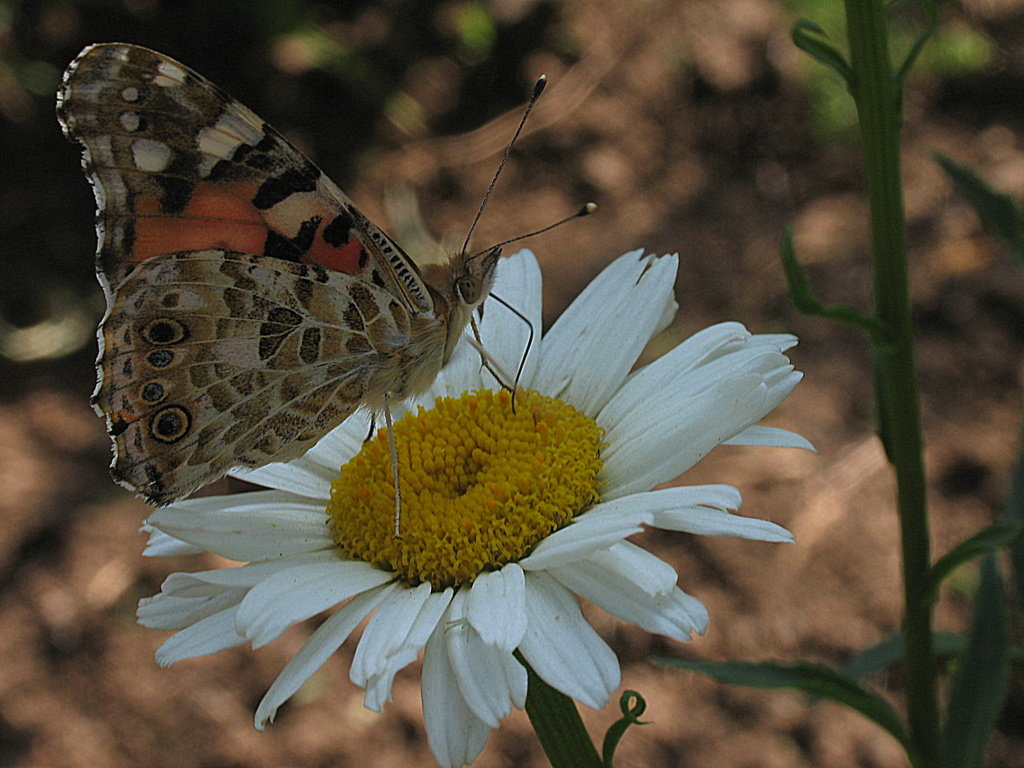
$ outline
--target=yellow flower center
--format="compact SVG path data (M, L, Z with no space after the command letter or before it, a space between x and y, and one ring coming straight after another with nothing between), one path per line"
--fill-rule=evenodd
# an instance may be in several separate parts
M436 588L471 582L480 572L495 570L528 554L536 544L597 500L602 431L595 422L565 403L529 390L519 390L514 414L509 393L483 390L452 398L438 398L434 408L407 415L394 425L401 489L401 538L394 537L394 485L386 430L381 429L343 469L333 484L328 510L333 536L343 556L370 562L394 571L409 585L428 581Z

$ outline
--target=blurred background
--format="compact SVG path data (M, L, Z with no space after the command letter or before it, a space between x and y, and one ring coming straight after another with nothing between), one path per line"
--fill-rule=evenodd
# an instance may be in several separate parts
M172 571L217 566L215 558L144 561L138 527L148 508L108 479L109 441L88 403L102 297L93 275L93 200L75 147L63 139L52 110L62 68L89 42L122 41L150 46L183 61L253 108L322 166L367 214L398 235L415 204L434 237L463 238L537 75L551 78L474 238L479 246L525 232L594 199L600 213L530 242L544 269L546 323L610 260L632 248L681 253L678 320L650 349L651 356L715 321L739 320L756 332L795 332L802 342L791 355L806 379L766 423L796 430L817 444L819 453L721 448L679 481L732 483L744 493L743 513L784 524L797 535L797 547L649 533L643 543L678 566L681 586L707 603L712 617L708 634L685 647L589 612L624 664L623 684L648 698L647 725L630 731L619 750L619 766L902 766L896 742L854 715L828 703L809 708L798 695L724 687L649 663L651 654L681 654L710 659L843 661L894 631L901 617L898 539L889 471L875 435L867 350L858 332L795 313L788 301L777 249L783 227L792 225L799 254L821 299L867 308L866 219L853 111L836 77L798 52L788 39L792 21L807 15L842 40L842 3L805 0L572 0L381 0L339 3L305 1L0 0L0 766L431 766L420 713L417 664L397 676L394 702L379 716L361 708L361 691L347 681L351 642L302 689L264 735L251 728L255 704L316 622L295 629L256 654L240 649L158 670L151 655L166 636L134 624L134 606ZM954 195L931 156L937 150L970 165L995 186L1024 200L1024 0L975 0L941 4L941 25L907 83L904 169L935 546L938 555L1000 514L1019 431L1024 327L1024 276L982 229L971 208ZM517 712L493 735L477 766L545 766L525 716ZM992 766L1024 766L1024 690L1017 680L992 749ZM977 573L965 566L945 589L937 617L942 630L965 627ZM894 50L906 52L924 20L915 3L894 7ZM583 715L595 738L617 717L611 708ZM901 680L896 674L873 681L899 705Z

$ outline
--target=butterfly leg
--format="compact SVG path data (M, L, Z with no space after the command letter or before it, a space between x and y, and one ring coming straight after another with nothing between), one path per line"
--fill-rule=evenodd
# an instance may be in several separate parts
M393 430L393 423L390 408L390 395L385 391L384 396L384 413L387 430L395 494L394 537L401 538L400 526L401 518L401 504L399 470L396 443Z
M369 428L366 436L363 441L364 446L372 438L375 432L376 428L376 415L371 413L369 421Z
M468 341L480 355L482 368L486 369L496 380L500 387L514 394L514 387L507 383L510 379L507 374L500 366L486 351L483 346L478 326L475 318L471 318L470 323L473 335Z
M474 335L466 337L471 346L477 351L481 358L481 366L493 376L501 388L511 392L511 407L512 413L516 413L516 386L506 383L512 380L494 358L488 354L482 344L479 331L475 318L471 318L471 327Z

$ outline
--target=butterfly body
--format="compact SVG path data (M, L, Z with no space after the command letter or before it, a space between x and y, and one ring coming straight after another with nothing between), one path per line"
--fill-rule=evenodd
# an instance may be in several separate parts
M97 198L97 273L107 299L107 311L99 329L98 383L92 403L106 421L115 446L111 470L117 481L158 505L174 501L233 469L295 458L361 406L380 410L389 398L402 398L424 392L450 357L471 316L490 290L501 249L473 256L455 254L447 264L423 271L384 233L364 217L336 185L270 126L186 66L150 49L124 44L99 44L86 48L68 68L58 98L58 116L67 135L84 146L83 165Z

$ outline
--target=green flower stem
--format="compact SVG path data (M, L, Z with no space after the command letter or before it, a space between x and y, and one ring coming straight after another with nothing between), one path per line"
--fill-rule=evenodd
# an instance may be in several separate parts
M537 675L521 656L517 656L526 667L528 675L528 690L525 709L545 753L553 768L603 768L603 763L582 722L573 700L550 686Z
M939 718L936 694L936 666L932 635L932 611L930 603L918 599L927 580L930 559L920 418L907 278L907 260L899 153L900 97L889 57L887 26L883 0L845 0L852 73L852 89L858 112L871 219L871 241L874 276L875 311L877 318L891 329L891 343L875 347L876 377L883 439L896 475L902 546L906 613L904 629L907 702L910 734L919 754L912 756L918 766L935 766L939 741Z

